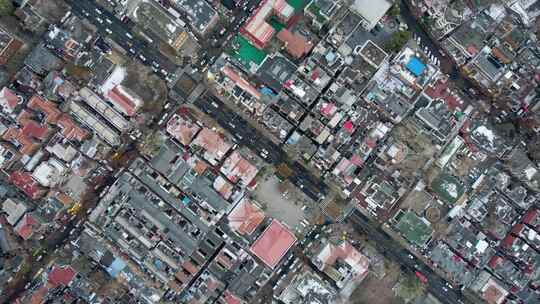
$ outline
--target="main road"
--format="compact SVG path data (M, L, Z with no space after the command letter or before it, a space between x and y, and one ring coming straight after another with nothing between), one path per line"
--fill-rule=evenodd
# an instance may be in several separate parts
M159 65L159 70L163 69L169 74L173 73L177 70L178 66L165 56L161 54L157 48L153 45L152 46L145 40L136 36L132 30L132 25L121 21L108 11L93 0L65 0L72 8L72 12L79 17L87 20L97 28L100 35L110 38L133 56L138 58L144 63L148 65L155 63Z
M291 162L285 152L277 145L267 138L226 105L218 98L209 93L195 101L194 105L214 119L225 129L233 135L238 143L246 146L265 158L266 161L272 164L277 165L285 163L294 171L288 179L298 187L308 196L314 200L318 201L324 198L328 191L327 185L307 171L307 169L297 162Z
M427 265L422 261L413 256L408 250L404 249L402 245L388 235L379 225L368 218L357 210L355 210L348 216L347 220L356 230L365 234L374 241L377 250L382 253L385 257L395 261L406 271L414 272L418 271L424 275L427 279L427 290L443 303L449 304L466 303L460 290L449 288L446 281L437 274Z

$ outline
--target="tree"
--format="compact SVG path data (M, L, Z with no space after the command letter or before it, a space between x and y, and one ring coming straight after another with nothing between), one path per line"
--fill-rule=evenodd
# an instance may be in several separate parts
M424 294L426 287L426 285L422 283L419 279L412 274L403 274L399 284L399 289L398 293L400 297L407 301L414 299Z
M5 16L10 15L13 13L14 9L14 7L11 1L12 0L0 0L0 16Z
M393 17L397 17L400 13L400 8L398 3L395 3L390 9L388 13L389 16Z
M401 31L401 30L394 33L393 34L389 41L384 45L384 49L389 52L398 52L411 38L411 33L408 31Z

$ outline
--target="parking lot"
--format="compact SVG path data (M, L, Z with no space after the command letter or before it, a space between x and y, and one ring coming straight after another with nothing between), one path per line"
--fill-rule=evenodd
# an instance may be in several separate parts
M268 178L259 182L259 184L254 193L255 199L264 206L266 207L265 212L267 216L275 218L286 223L289 227L294 228L300 225L301 221L304 220L304 214L301 201L297 200L294 194L289 191L285 190L285 194L281 191L285 188L280 187L280 181L273 175Z

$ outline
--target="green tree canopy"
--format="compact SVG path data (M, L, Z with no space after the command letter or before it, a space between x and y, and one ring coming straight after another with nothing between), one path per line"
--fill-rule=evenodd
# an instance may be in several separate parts
M391 38L384 46L385 50L389 52L398 52L411 38L411 33L408 31L398 31L393 34Z
M11 0L0 0L0 16L6 16L12 14L14 10L14 8L13 4Z

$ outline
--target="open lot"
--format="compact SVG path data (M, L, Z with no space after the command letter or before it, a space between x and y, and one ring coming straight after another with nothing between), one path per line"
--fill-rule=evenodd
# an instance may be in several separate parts
M304 214L301 208L303 203L293 197L293 193L289 193L285 196L284 196L278 179L274 176L270 176L266 180L260 181L258 186L254 194L256 200L264 206L266 215L277 219L286 223L289 227L293 228L297 227L304 218Z
M462 196L464 192L464 188L463 184L460 180L453 176L445 173L441 173L437 179L435 179L431 185L431 187L443 201L449 204L454 204Z
M403 213L399 215L397 221L396 228L401 234L405 238L410 242L416 245L422 245L426 243L432 233L432 229L428 222L424 221L420 218L412 211L408 211Z
M392 289L398 280L400 272L399 267L394 263L391 262L386 272L388 274L381 279L370 273L366 278L356 289L351 296L350 301L351 304L400 304L404 302L400 298L396 297Z
M241 62L248 70L251 66L251 64L260 65L265 58L267 54L253 46L247 39L240 35L237 35L234 40L233 45L233 51L231 55Z
M424 164L428 162L428 160L432 158L436 151L434 146L430 138L424 134L418 131L417 127L410 121L405 120L400 124L395 126L391 132L391 136L399 142L404 144L407 148L407 152L405 158L394 166L399 170L405 178L412 177L419 173L418 168L419 164Z

